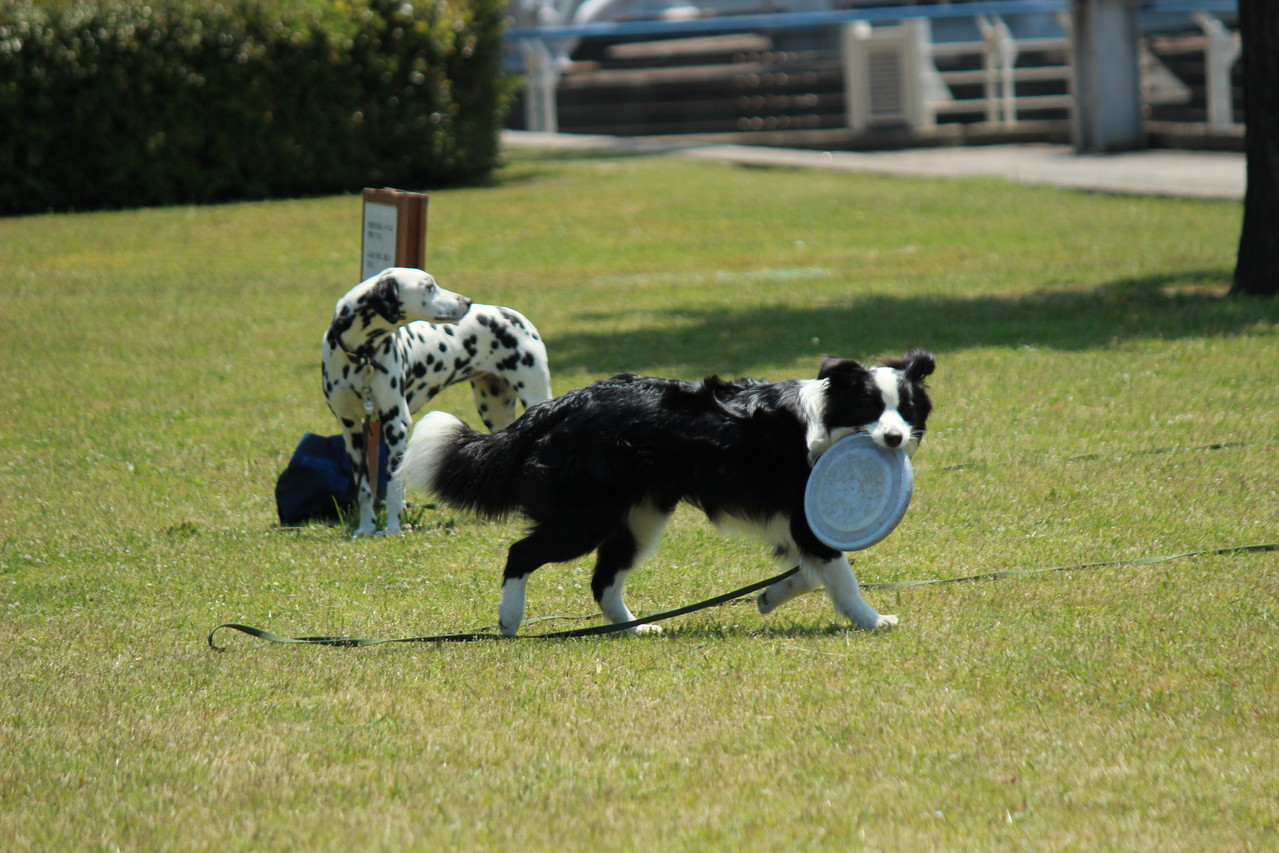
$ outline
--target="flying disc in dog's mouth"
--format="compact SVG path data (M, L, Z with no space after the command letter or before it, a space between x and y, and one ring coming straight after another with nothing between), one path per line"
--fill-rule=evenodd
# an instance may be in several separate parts
M891 450L881 447L867 434L854 434L837 441L820 457L810 473L805 492L805 512L809 525L819 540L833 548L845 551L865 549L880 541L892 532L903 517L911 499L913 487L913 470L908 456L900 449Z

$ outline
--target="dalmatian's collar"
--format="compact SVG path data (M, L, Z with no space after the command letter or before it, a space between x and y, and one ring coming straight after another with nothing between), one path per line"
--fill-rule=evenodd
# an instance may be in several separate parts
M389 369L372 357L369 347L362 347L354 352L347 349L339 336L337 340L338 346L353 366L359 369L373 368L383 373L389 374Z

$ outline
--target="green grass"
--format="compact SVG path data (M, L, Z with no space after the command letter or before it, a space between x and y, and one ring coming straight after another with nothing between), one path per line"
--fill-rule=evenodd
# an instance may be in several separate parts
M336 649L274 646L226 633L222 655L204 645L213 625L238 620L288 634L415 635L493 625L503 551L520 529L427 509L408 536L351 541L340 528L276 529L272 486L302 431L336 432L319 391L319 340L334 304L358 271L359 198L341 198L0 220L0 449L0 834L6 849L650 849L1271 849L1279 843L1278 557L1251 553L867 593L874 606L902 617L898 630L874 635L847 632L818 592L762 618L746 603L679 618L658 638ZM446 287L526 312L547 338L557 393L621 370L680 376L810 377L823 353L870 359L920 344L938 352L934 421L916 461L915 500L897 532L856 559L862 581L889 581L1090 563L1279 540L1279 304L1226 298L1241 213L1237 204L1093 195L989 181L930 181L756 169L652 158L517 154L490 186L432 195L428 266ZM742 585L775 571L760 545L723 539L693 512L678 513L655 560L631 581L631 609L650 613ZM529 616L593 616L587 560L539 571L530 585ZM475 422L467 389L450 389L437 403Z

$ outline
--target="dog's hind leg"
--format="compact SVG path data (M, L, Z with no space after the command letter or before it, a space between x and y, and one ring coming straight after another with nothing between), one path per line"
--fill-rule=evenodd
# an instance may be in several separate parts
M820 586L822 582L820 578L810 571L805 571L802 566L800 571L780 581L771 585L756 599L760 614L768 614L784 603L798 596L806 593Z
M517 402L526 410L531 406L551 399L550 377L544 361L535 361L532 366L519 365L515 370L476 374L471 381L477 409L486 426L492 431L500 430L510 425L517 417Z
M552 398L549 368L543 352L543 357L531 365L523 365L516 376L506 378L511 382L525 409L531 406L548 400Z
M523 621L526 607L526 590L528 575L508 576L504 578L499 609L499 628L502 634L509 637L515 635Z
M504 636L513 636L522 624L525 613L525 596L528 577L541 566L575 559L596 549L604 538L592 529L589 523L572 517L562 521L539 523L527 537L514 543L509 549L504 575L499 613L499 628Z
M806 570L812 572L826 588L837 612L849 619L855 627L865 630L893 627L899 622L895 615L881 615L870 606L861 595L859 585L846 556L842 554L834 558L824 560L818 557L806 554L802 557L803 565L800 575Z
M503 378L491 373L482 373L473 377L471 383L477 410L486 427L491 431L497 431L510 425L516 418L516 393L510 384Z
M626 579L632 570L656 551L665 524L670 514L650 504L644 504L631 509L628 515L626 528L604 542L599 549L597 563L592 580L592 589L597 602L606 618L614 624L633 621L635 617L624 602L623 594ZM661 627L654 625L641 625L631 629L629 633L661 633Z

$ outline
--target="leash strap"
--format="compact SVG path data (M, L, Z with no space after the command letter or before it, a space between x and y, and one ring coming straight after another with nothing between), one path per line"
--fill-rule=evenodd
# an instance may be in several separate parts
M1002 571L959 577L883 582L870 582L859 584L863 589L896 590L928 585L1035 576L1050 573L1112 567L1133 567L1153 565L1174 560L1204 556L1219 556L1240 553L1279 552L1279 542L1236 546L1152 557L1035 569ZM489 631L416 637L367 639L335 636L285 637L254 627L236 623L224 623L214 628L208 635L208 645L215 651L227 650L214 642L215 633L223 629L235 630L273 643L321 645L336 647L359 647L391 643L434 643L505 639ZM779 575L700 602L628 622L530 635L516 635L513 639L561 639L608 634L647 624L651 624L701 609L719 605L743 597L789 577L799 570L795 567Z
M364 467L364 476L376 501L378 494L379 466L380 447L382 438L381 421L371 415L367 415L363 428L365 446ZM366 410L372 410L371 398L366 397Z
M213 636L221 629L235 630L273 643L319 645L335 647L360 647L392 643L435 643L503 639L508 639L490 631L398 638L358 638L334 636L284 637L259 628L236 623L225 623L215 627L208 636L208 644L214 651L226 651L225 647L217 646ZM787 578L799 571L798 566L778 575L704 601L623 623L614 623L532 635L515 635L512 639L562 639L600 635L619 632L642 625L651 624L691 612L719 605L743 597Z
M958 577L909 580L890 582L870 582L861 584L863 589L887 590L897 590L929 585L946 584L1033 576L1059 572L1086 570L1110 567L1136 567L1147 566L1174 560L1204 556L1218 556L1238 553L1279 551L1279 543L1269 543L1228 547L1200 551L1150 557L1033 569L1008 570Z

